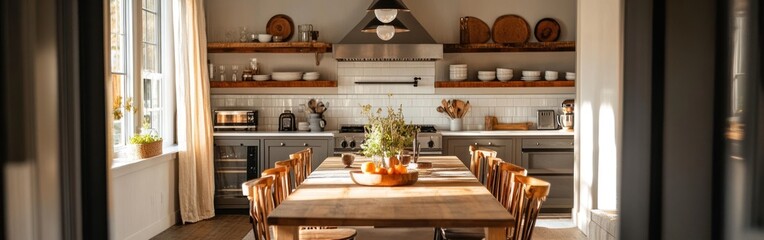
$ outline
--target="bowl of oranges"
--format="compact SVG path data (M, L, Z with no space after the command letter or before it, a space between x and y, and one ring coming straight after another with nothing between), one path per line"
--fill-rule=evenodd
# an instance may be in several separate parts
M366 186L400 186L411 185L417 182L419 173L417 171L408 169L405 165L399 164L394 164L387 168L378 166L372 162L366 162L361 165L361 170L350 171L350 176L354 183Z

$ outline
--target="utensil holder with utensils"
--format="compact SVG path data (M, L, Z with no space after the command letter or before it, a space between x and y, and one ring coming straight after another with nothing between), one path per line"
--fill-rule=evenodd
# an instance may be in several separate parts
M440 113L444 113L451 119L450 126L450 131L462 131L462 119L471 108L469 101L464 101L457 99L449 100L443 99L441 103L443 104L435 109Z

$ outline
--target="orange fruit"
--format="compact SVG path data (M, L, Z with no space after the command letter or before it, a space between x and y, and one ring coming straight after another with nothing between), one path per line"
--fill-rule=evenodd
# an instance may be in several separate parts
M396 174L395 167L390 167L387 169L387 173L390 175Z
M374 173L376 168L376 166L372 163L374 162L366 162L361 165L361 171L364 173Z
M402 165L396 165L395 167L395 171L399 174L405 174L407 173L407 169L406 166Z
M376 167L375 172L376 174L380 174L384 175L387 174L387 169L386 169L382 167Z

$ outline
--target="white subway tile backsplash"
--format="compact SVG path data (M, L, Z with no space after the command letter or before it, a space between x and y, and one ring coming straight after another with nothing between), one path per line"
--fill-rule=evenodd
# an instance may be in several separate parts
M495 115L501 123L536 121L536 109L553 109L559 111L559 104L565 99L571 99L575 97L569 94L537 95L441 95L421 94L395 95L388 97L387 93L395 88L385 88L380 93L359 95L354 94L320 95L212 95L211 100L212 109L236 107L252 108L259 111L260 129L266 131L277 130L278 116L286 109L292 110L300 118L304 119L304 114L297 112L300 104L307 104L308 99L315 98L328 105L326 116L328 130L337 130L341 124L365 124L366 120L361 114L361 105L370 104L375 108L389 106L397 109L401 104L407 121L417 124L432 124L441 129L449 129L449 120L445 115L437 112L436 108L441 105L441 99L457 99L469 100L473 109L465 116L463 128L467 130L484 130L484 115Z

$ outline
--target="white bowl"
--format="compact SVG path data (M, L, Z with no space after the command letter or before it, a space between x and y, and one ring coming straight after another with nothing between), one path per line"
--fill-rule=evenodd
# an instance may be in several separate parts
M312 76L314 75L309 76L305 75L304 77L303 75L303 80L310 81L318 80L319 78L319 76L318 75Z
M545 71L545 75L557 75L558 73L559 72L553 71Z
M300 80L302 77L302 72L273 72L272 75L272 79L278 81L289 81Z
M502 82L511 80L513 77L513 75L498 75L497 78L499 81L503 81Z
M545 80L550 81L554 81L558 79L557 77L551 78L553 77L545 77Z
M522 71L522 76L525 77L539 77L541 76L541 72L539 71Z
M482 81L490 81L495 80L496 77L494 76L484 76L480 75L479 77L478 75L478 79Z
M575 77L573 76L566 76L566 80L575 80Z
M272 35L270 34L258 34L258 40L261 42L270 42L272 38Z
M263 81L270 80L270 75L254 75L253 78L256 81Z
M478 71L478 74L491 75L495 75L496 73L496 71Z
M511 73L509 74L513 73L513 70L512 69L502 68L497 68L496 71L498 73Z

